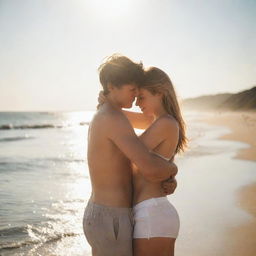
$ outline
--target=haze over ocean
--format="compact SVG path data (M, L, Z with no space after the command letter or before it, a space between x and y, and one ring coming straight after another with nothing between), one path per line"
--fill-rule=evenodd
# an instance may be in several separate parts
M95 110L98 92L100 88L97 69L105 57L117 52L123 54L136 61L143 61L145 66L156 66L168 73L176 89L178 96L183 99L208 94L214 94L222 92L237 92L251 87L256 84L255 74L256 70L256 14L256 2L252 0L214 0L189 0L185 2L177 0L139 0L110 0L106 2L101 0L78 0L74 1L50 0L11 0L0 0L0 111L52 111Z

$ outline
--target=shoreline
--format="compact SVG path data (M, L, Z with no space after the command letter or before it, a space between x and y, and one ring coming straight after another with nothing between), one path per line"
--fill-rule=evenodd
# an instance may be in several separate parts
M256 196L255 198L256 190L256 182L255 182L248 185L246 185L238 189L236 196L238 200L237 199L237 203L238 207L247 212L251 217L252 215L252 220L235 227L233 227L227 231L226 236L227 237L226 242L227 247L226 248L227 255L239 256L244 255L248 256L252 256L256 255Z
M256 161L256 112L214 112L210 115L202 118L201 121L211 125L214 125L226 127L230 129L230 132L224 135L219 138L220 139L235 141L242 142L248 144L248 148L241 148L236 154L235 158L243 160Z
M248 144L248 147L239 149L234 158L242 160L251 161L256 162L256 112L223 112L221 113L215 112L210 115L202 118L201 121L211 125L221 126L229 128L230 132L217 138L221 140L228 140L242 142ZM226 251L227 255L241 256L240 255L252 256L256 255L256 182L240 187L237 191L236 195L238 207L252 216L252 220L246 223L244 223L227 231Z

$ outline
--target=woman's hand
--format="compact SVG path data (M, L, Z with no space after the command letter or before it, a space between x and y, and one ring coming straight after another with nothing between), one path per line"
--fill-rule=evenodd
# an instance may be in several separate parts
M99 105L101 105L105 103L106 102L106 98L103 91L100 91L98 97L98 101Z
M100 91L98 97L98 103L97 108L98 110L101 105L102 105L106 102L106 98L103 91Z

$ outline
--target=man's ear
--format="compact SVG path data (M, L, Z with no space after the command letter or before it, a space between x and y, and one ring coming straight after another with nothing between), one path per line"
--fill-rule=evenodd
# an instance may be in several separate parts
M108 83L107 86L108 92L111 92L114 88L114 86L110 83Z

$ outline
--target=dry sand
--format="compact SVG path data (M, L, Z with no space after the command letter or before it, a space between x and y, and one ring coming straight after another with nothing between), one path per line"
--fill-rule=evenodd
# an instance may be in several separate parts
M219 138L222 139L244 142L248 144L248 148L243 148L238 151L236 157L237 158L244 160L256 161L256 112L229 112L227 113L215 113L203 119L205 122L209 124L228 127L230 129L230 133ZM235 227L228 231L227 235L226 250L226 255L241 256L256 256L256 183L243 187L238 192L238 205L255 218L250 222L237 227Z

